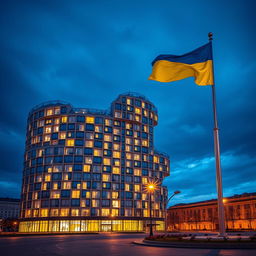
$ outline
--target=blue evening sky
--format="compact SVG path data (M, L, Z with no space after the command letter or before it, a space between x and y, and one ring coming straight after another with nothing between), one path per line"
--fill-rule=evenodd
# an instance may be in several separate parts
M159 113L159 123L155 130L154 140L156 148L169 154L171 161L171 175L163 182L169 189L169 194L180 189L182 193L173 198L172 204L190 202L215 198L216 194L213 142L213 124L211 94L211 86L200 87L194 84L192 78L170 83L161 83L147 80L151 70L151 62L158 54L184 54L208 42L207 35L211 30L214 34L214 59L222 159L224 196L256 191L256 144L255 127L256 92L255 73L256 62L255 45L255 2L234 0L210 1L161 1L140 0L116 1L76 1L2 0L0 8L0 45L1 49L0 66L0 152L0 197L19 197L21 185L27 114L33 106L48 100L64 100L76 107L84 107L106 109L118 94L130 91L143 94L155 104Z

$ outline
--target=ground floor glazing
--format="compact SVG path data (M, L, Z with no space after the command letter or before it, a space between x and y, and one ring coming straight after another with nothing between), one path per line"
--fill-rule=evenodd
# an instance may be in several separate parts
M147 231L150 222L143 220L40 220L36 221L21 221L19 225L19 232L140 232ZM155 231L164 231L164 221L153 221Z

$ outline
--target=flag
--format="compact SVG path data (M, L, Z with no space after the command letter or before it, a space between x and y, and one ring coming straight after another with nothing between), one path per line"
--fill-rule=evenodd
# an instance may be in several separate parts
M149 80L155 80L161 82L170 82L179 80L190 77L194 77L197 85L214 85L213 72L212 47L212 43L210 42L190 52L183 55L160 55L153 60L152 64L153 68Z

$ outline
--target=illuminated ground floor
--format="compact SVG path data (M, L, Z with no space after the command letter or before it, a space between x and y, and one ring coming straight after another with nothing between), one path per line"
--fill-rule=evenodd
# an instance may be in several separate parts
M19 232L142 232L148 230L148 225L150 224L150 220L114 220L116 219L108 220L79 220L38 220L20 221L19 228ZM155 231L164 231L164 220L154 220L153 222Z

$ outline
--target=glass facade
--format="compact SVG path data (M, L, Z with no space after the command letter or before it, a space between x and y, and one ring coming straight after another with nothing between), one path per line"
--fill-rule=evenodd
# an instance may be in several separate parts
M154 128L157 124L158 120L157 110L153 104L143 96L136 94L129 93L120 95L112 104L109 111L90 109L73 108L70 104L62 102L48 102L35 107L30 112L28 118L21 201L21 215L20 232L64 232L141 231L145 230L149 221L149 196L144 189L149 180L157 180L160 184L160 188L152 196L152 216L157 229L163 229L167 194L167 188L161 185L163 178L169 175L169 156L154 150Z

